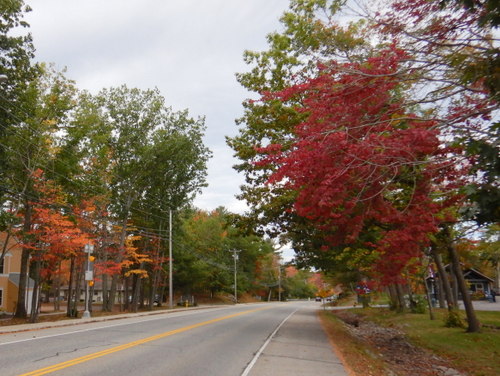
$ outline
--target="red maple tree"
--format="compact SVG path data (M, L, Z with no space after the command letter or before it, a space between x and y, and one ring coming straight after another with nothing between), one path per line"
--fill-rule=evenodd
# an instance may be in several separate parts
M31 317L31 321L36 321L37 317L40 299L40 290L43 283L56 279L60 282L71 278L60 274L67 271L62 264L69 259L76 260L77 264L82 265L84 257L83 248L90 240L89 236L78 227L78 222L72 207L67 204L61 188L54 182L46 178L42 170L36 170L33 174L34 188L38 195L37 199L32 201L32 227L30 231L21 234L23 246L32 250L32 276L35 282Z
M401 84L398 72L408 55L393 45L362 63L338 63L334 61L321 65L318 76L279 92L265 95L264 100L298 101L297 109L308 116L296 127L294 140L291 147L273 144L257 150L263 155L260 164L274 166L275 170L268 183L281 185L298 192L293 209L301 216L306 217L329 234L328 241L332 246L346 246L354 244L370 249L379 255L373 269L381 274L384 282L394 282L401 272L429 241L428 234L436 232L440 213L458 199L458 195L439 196L440 190L454 188L465 167L458 168L453 154L459 150L442 146L436 122L421 119L415 114L407 111L400 94ZM368 230L372 232L371 241L360 241L360 235Z

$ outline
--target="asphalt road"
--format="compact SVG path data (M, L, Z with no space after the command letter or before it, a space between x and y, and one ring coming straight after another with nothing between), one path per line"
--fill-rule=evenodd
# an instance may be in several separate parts
M307 325L313 325L310 334L318 339L314 311L319 308L316 302L290 302L243 305L129 318L121 320L89 323L81 325L5 334L0 335L0 372L1 376L22 375L106 375L156 375L197 376L201 375L238 376L244 372L251 375L259 375L247 367L253 362L257 370L263 362L254 356L263 350L262 346L278 334L277 329L284 330L286 340L297 341L294 330L293 320L299 320L301 313L307 321ZM301 344L302 348L307 347L309 352L323 351L327 361L319 360L326 364L334 358L325 338L321 338L315 351L313 344ZM287 339L285 326L292 336ZM307 334L296 332L299 337ZM271 345L267 351L275 351ZM285 359L285 364L291 363Z

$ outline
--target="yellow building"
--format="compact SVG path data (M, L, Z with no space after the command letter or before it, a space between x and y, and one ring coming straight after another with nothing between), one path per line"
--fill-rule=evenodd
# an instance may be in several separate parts
M21 262L22 248L16 238L12 235L7 239L6 233L0 233L0 256L3 252L4 256L0 263L0 313L13 314L16 309L18 296ZM30 311L33 288L33 284L32 280L28 279L29 283L29 287L26 294L26 303L27 311Z

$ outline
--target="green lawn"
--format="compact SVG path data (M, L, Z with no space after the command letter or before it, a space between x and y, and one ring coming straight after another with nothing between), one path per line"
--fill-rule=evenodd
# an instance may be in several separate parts
M447 328L443 326L445 310L436 310L436 320L430 320L428 314L398 314L385 309L370 308L366 309L357 309L353 311L383 326L394 327L405 332L410 340L415 344L429 349L441 356L450 360L457 369L465 371L471 375L480 376L495 376L500 375L500 328L500 312L475 311L479 319L484 326L480 333L466 333L464 329L456 328ZM460 314L465 318L465 312Z

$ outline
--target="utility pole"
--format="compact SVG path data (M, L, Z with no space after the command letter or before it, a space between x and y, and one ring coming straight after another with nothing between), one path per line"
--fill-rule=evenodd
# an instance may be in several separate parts
M231 250L229 251L233 253L234 265L234 290L235 304L239 303L238 302L237 293L237 267L238 253L242 251L240 250Z
M172 252L172 210L169 210L169 308L173 310L173 279L172 281L173 270L172 257L173 259Z

